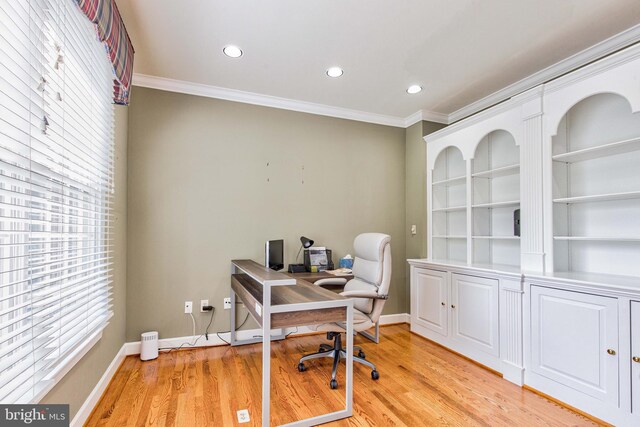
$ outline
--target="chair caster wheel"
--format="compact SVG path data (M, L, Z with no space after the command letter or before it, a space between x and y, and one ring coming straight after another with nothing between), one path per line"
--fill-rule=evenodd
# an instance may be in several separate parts
M358 357L364 359L366 358L365 354L361 349L358 353Z
M333 378L330 382L330 388L332 389L336 389L338 386L338 384L336 380L334 379Z
M379 378L379 372L377 370L373 370L371 373L371 376L373 380L378 380Z
M297 366L297 368L299 372L302 372L306 371L306 368L304 364L303 363L299 363Z

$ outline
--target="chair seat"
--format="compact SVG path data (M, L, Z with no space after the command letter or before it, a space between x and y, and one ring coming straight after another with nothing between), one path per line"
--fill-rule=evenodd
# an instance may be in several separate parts
M367 315L358 310L354 309L353 312L353 325L355 332L367 330L371 328L375 325ZM312 325L308 328L315 331L324 332L346 332L346 322L338 322L336 323L329 323L317 325Z

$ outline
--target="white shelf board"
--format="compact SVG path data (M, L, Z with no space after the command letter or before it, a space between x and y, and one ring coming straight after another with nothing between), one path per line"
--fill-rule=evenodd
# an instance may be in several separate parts
M640 242L640 237L637 238L633 237L612 237L600 236L596 237L586 236L553 236L554 240L567 241L597 241L608 242L606 241L615 242Z
M472 236L473 239L477 239L496 240L520 240L520 236Z
M442 208L435 209L434 208L432 212L436 213L439 212L444 212L461 211L466 210L466 206L462 205L464 206L458 206Z
M452 185L466 183L466 175L462 176L450 178L443 180L435 181L431 184L434 186L448 185Z
M530 279L539 281L539 279L552 280L555 285L559 279L567 283L576 284L595 285L604 289L616 288L622 290L630 290L636 292L640 289L640 278L635 276L629 276L615 275L574 271L559 271L542 274L534 273L529 274L525 273Z
M478 204L472 205L473 208L497 208L514 206L518 206L520 203L519 199L515 201L511 201L499 202L488 203Z
M472 263L470 264L465 261L454 260L450 259L408 259L409 264L424 267L454 267L460 270L475 270L492 275L495 274L502 274L506 273L510 276L521 278L521 270L519 265L497 264Z
M446 239L466 239L466 235L434 235L433 238Z
M640 150L640 137L634 138L602 145L569 152L556 155L552 157L554 161L565 162L569 163L595 159L600 157L609 156Z
M518 174L520 169L519 163L515 165L512 165L479 172L471 174L473 178L493 178L505 176Z
M640 191L634 191L632 192L627 192L615 193L592 195L572 197L560 198L553 199L553 203L577 203L594 202L603 201L622 200L629 199L640 198Z

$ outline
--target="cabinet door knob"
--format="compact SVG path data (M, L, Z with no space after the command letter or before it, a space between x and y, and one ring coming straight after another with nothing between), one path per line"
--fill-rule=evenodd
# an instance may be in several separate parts
M616 351L612 349L607 349L607 353L610 355L616 355Z
M640 357L638 356L634 356L632 359L634 362L639 363L640 363Z
M457 308L456 307L456 306L452 304L451 307L453 309Z
M446 305L445 302L441 302L441 305L444 306Z

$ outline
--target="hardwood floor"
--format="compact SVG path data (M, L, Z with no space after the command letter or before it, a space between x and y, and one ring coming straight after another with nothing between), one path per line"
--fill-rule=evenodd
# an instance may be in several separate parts
M378 346L358 336L356 342L363 347L368 359L377 365L381 378L374 382L365 366L354 364L354 417L327 425L332 426L429 426L433 425L474 426L570 426L596 425L590 420L529 391L521 388L423 338L409 332L407 324L381 327L382 338ZM228 346L176 351L163 354L156 360L143 362L136 356L127 357L85 425L90 426L259 426L261 417L261 357L260 344L232 348ZM329 359L308 361L306 372L300 373L295 369L300 355L316 351L320 343L327 342L323 334L285 339L272 345L272 426L342 408L344 404L344 363L339 378L339 389L331 390L328 385L331 367ZM251 419L250 423L238 425L235 411L248 408Z

